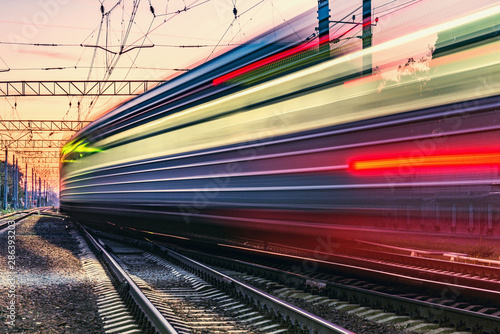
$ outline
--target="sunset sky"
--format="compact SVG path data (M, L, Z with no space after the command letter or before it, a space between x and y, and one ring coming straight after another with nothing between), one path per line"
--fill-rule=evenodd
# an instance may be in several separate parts
M101 80L107 78L116 80L129 79L164 79L175 73L172 69L185 69L204 59L211 53L221 51L224 47L214 48L221 39L220 45L237 44L267 29L316 5L316 1L240 1L236 1L236 7L241 16L235 21L232 0L195 0L151 1L156 17L151 12L148 0L140 1L134 23L126 40L122 37L127 28L132 10L132 1L104 0L103 5L105 13L118 4L101 26L101 3L97 0L3 0L0 18L0 28L3 33L0 48L0 70L11 70L7 72L0 72L0 81L15 80ZM82 99L82 115L91 120L123 99L99 98L93 110L88 109L91 98L33 98L19 97L1 101L0 114L1 118L42 119L77 119L77 101ZM90 47L81 47L80 44L106 46L106 31L109 51L118 51L122 41L127 47L156 45L151 48L138 48L124 54L119 58L111 75L106 76L106 61L112 62L113 54ZM8 44L13 43L56 44L62 46L43 46ZM209 45L201 48L179 48L186 45ZM17 112L11 107L17 102Z

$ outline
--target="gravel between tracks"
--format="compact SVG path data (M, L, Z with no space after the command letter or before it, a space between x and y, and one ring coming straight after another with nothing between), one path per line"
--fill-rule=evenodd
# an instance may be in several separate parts
M7 307L10 300L4 288L0 300L0 333L103 333L102 324L97 312L96 299L92 288L94 283L86 274L78 257L80 250L70 232L75 227L62 219L43 216L30 216L19 223L16 227L16 239L15 243L16 259L15 267L13 271L8 267L7 254L7 233L2 233L0 237L1 243L0 252L2 259L0 263L0 285L5 287L12 282L16 283L15 300L16 312L14 326L8 325L9 321Z
M226 326L229 328L202 328L190 327L190 332L194 334L215 333L234 333L239 331L242 333L262 333L247 326L240 325L234 313L227 311L220 302L211 298L200 298L194 290L190 299L186 297L174 298L168 299L168 306L176 315L188 324L193 324L204 325L200 317L203 317L207 327L213 326L213 322L220 322L222 326ZM205 282L200 279L194 279L194 274L179 275L142 256L132 255L125 255L120 257L127 266L134 276L138 277L149 285L152 289L157 290L165 289L170 290L182 289L193 290L193 282ZM173 264L179 272L185 272Z

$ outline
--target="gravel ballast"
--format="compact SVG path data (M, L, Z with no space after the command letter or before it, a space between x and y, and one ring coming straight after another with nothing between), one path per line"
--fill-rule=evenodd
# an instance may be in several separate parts
M0 285L6 288L0 301L0 333L103 333L102 324L97 312L96 296L93 291L94 283L82 268L81 262L78 255L81 251L72 234L75 226L61 218L33 215L21 221L15 228L15 243L10 245L15 247L8 248L8 230L0 234L0 252L2 259L0 263ZM9 262L8 254L15 248L15 264Z

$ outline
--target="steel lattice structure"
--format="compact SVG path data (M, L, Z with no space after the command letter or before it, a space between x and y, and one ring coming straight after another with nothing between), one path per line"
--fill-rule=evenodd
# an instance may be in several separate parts
M17 131L36 131L59 132L68 131L75 132L81 129L86 125L90 123L90 121L74 121L52 120L0 120L0 131L6 131L10 132Z
M138 95L153 87L165 82L164 80L121 80L107 81L96 80L92 81L0 81L0 97L19 96L129 96Z
M23 157L22 156L19 158L19 162L21 163L38 164L58 164L59 162L59 158L55 157L33 157L35 158Z
M37 151L15 150L11 150L12 152L21 157L26 158L59 158L59 151L54 151L56 150L50 151Z
M62 147L68 140L52 140L34 139L32 140L0 140L0 148L4 149L6 148L10 150L16 151L20 149L43 149L45 150L50 149L59 151Z

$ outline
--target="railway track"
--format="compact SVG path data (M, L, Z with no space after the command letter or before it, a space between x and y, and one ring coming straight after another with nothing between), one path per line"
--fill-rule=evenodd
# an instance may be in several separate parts
M182 253L210 265L257 286L270 293L310 309L313 314L317 305L328 305L354 314L359 312L364 318L382 323L395 323L399 329L433 333L449 333L466 331L476 333L498 333L500 326L500 309L496 307L499 294L499 282L493 272L499 268L484 268L487 275L479 277L452 271L431 269L442 264L443 260L437 260L427 267L421 266L411 266L366 259L356 256L342 256L319 260L303 256L298 248L294 250L295 255L286 255L266 250L247 249L227 245L221 248L201 252L183 250ZM480 271L477 265L467 265L463 267L465 272ZM461 268L461 264L450 262L456 271ZM467 286L467 282L475 282L479 284ZM412 257L412 262L423 258ZM433 259L422 259L427 263ZM487 282L482 288L480 282ZM312 266L315 270L306 270Z
M22 211L9 214L2 216L0 216L0 230L1 230L9 226L9 222L17 222L23 219L36 212L38 212L38 210L25 210L27 211Z
M353 333L345 329L264 292L168 249L161 249L164 258L136 248L122 245L110 240L100 239L92 242L105 255L114 261L116 270L124 271L131 280L127 283L129 287L137 287L143 295L141 299L150 301L165 320L172 328L159 330L160 332L177 333L205 333L209 332L238 333L300 333L307 331L322 333ZM154 322L153 317L147 316Z
M387 274L386 280L397 282L403 281L410 285L426 285L429 289L440 291L447 286L452 287L462 296L472 299L491 300L490 304L494 305L500 303L500 267L474 264L444 260L445 257L458 258L462 255L444 251L438 252L432 252L434 257L439 255L442 258L435 258L416 256L415 252L419 250L412 250L413 256L383 251L370 250L354 247L345 247L336 254L315 252L314 256L306 250L293 249L296 258L316 259L316 263L324 263L332 268L336 266L343 267L345 272L356 274L356 267L365 268L373 273L373 277L379 277L379 271ZM284 247L280 247L280 251L288 253ZM270 251L278 251L269 246Z
M497 333L500 327L500 309L496 306L499 299L499 281L495 278L473 277L455 272L438 271L421 266L410 266L345 256L331 256L322 260L273 253L274 260L269 260L269 251L244 250L261 253L266 257L256 261L255 255L238 256L239 260L223 258L218 261L212 257L205 260L218 265L233 261L231 268L243 272L250 270L260 276L271 278L287 276L285 280L293 281L295 285L310 291L316 289L321 295L340 297L345 301L359 307L359 303L395 312L402 316L399 320L414 318L424 319L428 323L440 323L452 325L463 330L468 329L475 332ZM307 261L313 261L317 267L315 270L305 270ZM468 286L468 282L474 282L476 285ZM487 288L478 287L483 283ZM471 270L466 266L465 271ZM491 268L484 271L490 272Z
M8 260L0 262L0 284L7 287L8 293L5 298L0 298L0 333L104 333L108 334L121 333L176 333L165 331L158 322L149 322L143 311L154 312L154 307L143 306L135 300L122 298L133 294L134 285L118 278L119 267L113 267L99 261L104 255L99 248L91 250L84 234L68 217L37 209L11 215L5 219L5 228L0 233L3 247L0 252Z

